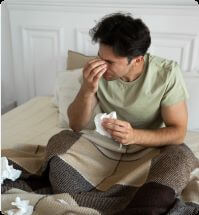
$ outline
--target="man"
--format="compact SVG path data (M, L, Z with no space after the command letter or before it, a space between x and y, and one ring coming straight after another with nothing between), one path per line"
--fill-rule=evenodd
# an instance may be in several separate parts
M137 144L154 147L169 144L181 144L185 136L187 127L187 109L185 101L187 98L187 94L179 67L177 63L146 54L151 42L150 33L145 24L139 19L132 19L131 17L120 14L116 14L106 18L94 28L91 32L94 41L98 41L100 44L98 55L100 57L87 63L83 71L84 77L83 84L75 100L68 109L68 113L70 121L70 126L74 131L79 131L86 127L97 103L96 95L103 111L106 112L116 111L121 120L106 120L103 125L106 130L111 134L113 138L123 144ZM166 126L161 128L163 121Z
M161 147L166 146L167 155L172 152L177 155L183 156L184 160L193 158L191 152L182 144L186 133L188 116L187 113L186 100L188 96L179 66L176 62L147 54L147 51L151 43L150 31L144 23L139 19L135 19L127 14L116 13L105 17L90 31L93 41L99 42L98 58L92 60L86 64L83 70L83 82L78 94L72 104L69 106L68 111L70 126L74 131L78 132L85 128L89 122L95 107L98 102L103 112L109 113L115 110L119 119L107 119L103 121L103 126L115 141L124 145L138 145L146 147ZM164 181L160 182L159 178L147 180L152 182L152 186L150 183L143 185L136 194L134 200L130 203L126 214L162 214L166 212L174 202L175 196L175 192L180 193L186 184L189 177L190 172L194 165L189 170L179 159L175 165L174 173L179 170L186 173L186 180L183 181L183 185L177 188L170 184L177 184L176 179L167 179L176 183L167 184L166 175ZM166 172L173 168L171 162L167 162L161 155L160 159L154 162L154 169L158 171L161 169ZM159 196L162 191L165 195L165 199L161 199L161 205L154 206L154 201L158 201Z

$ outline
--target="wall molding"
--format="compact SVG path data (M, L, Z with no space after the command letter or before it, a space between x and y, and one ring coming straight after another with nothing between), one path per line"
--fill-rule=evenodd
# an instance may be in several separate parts
M180 6L196 6L198 5L197 1L193 0L150 0L113 0L115 1L113 2L117 4L124 4L143 5L164 5L169 6L167 5ZM67 5L82 4L82 1L80 0L37 0L6 0L6 2L14 4L26 4L33 5L37 4L43 5L47 4L56 5ZM85 0L84 3L85 4L107 4L107 5L113 3L111 0Z
M22 34L23 60L23 66L24 76L26 80L26 87L28 91L28 95L29 97L33 97L37 95L36 84L37 80L36 79L36 73L35 62L40 59L35 59L37 56L34 55L35 47L36 49L34 42L36 40L38 41L43 39L46 40L51 40L53 45L53 48L52 53L56 56L53 63L56 63L56 72L60 70L61 70L59 61L64 51L63 46L64 48L64 29L63 27L55 26L23 26L21 29Z
M57 11L82 13L93 12L101 12L99 13L113 11L117 12L120 11L129 12L134 11L132 12L136 14L155 15L164 15L187 16L199 16L199 7L196 1L192 1L192 3L185 1L178 1L177 0L175 4L171 4L171 0L169 2L164 1L158 4L159 1L157 0L152 3L146 0L141 3L141 1L133 1L129 0L123 1L114 1L114 5L111 1L98 1L100 0L92 1L85 1L83 2L79 0L69 1L58 1L60 0L53 1L49 0L45 1L31 0L17 0L19 1L13 0L7 0L6 2L10 10L22 10L45 11Z
M180 55L179 63L181 67L185 73L189 73L196 70L197 66L197 57L199 53L197 53L198 51L197 46L198 48L198 42L199 38L198 34L179 33L175 33L169 32L171 33L161 32L153 32L151 33L152 37L152 45L151 49L156 46L162 46L170 48L178 48L180 51L179 55Z
M90 29L82 28L77 28L79 29L75 29L76 40L75 43L76 47L76 51L77 51L86 55L87 55L91 56L96 55L98 45L96 44L92 44L92 41L90 37L88 32L89 30ZM90 52L92 49L92 53Z

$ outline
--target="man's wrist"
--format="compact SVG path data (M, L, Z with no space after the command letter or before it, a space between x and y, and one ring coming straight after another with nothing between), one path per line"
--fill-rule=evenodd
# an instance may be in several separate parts
M82 97L86 98L90 98L96 95L94 94L96 93L91 92L87 90L82 86L80 90L80 93Z
M139 142L139 130L137 129L132 128L132 139L131 144L138 144Z

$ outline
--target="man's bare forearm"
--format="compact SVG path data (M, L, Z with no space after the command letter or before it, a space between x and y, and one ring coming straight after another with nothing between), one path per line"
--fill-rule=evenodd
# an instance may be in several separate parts
M182 127L169 126L171 127L166 127L154 130L135 129L134 128L133 134L134 132L134 144L136 144L144 146L153 147L174 144L179 144L183 143L184 138L186 134L186 129Z
M95 96L98 89L98 84L101 77L106 71L107 69L107 65L105 61L96 58L86 63L86 64L83 69L83 83L74 101L69 107L67 113L68 113L69 121L69 126L75 131L79 131L85 128L89 122L93 113L93 111L97 103L97 99Z
M81 88L75 99L71 104L68 109L67 114L68 112L69 122L69 127L75 131L79 131L85 128L89 121L92 115L93 110L96 104L94 101L96 100L95 98L95 94L88 93L84 92L83 88Z

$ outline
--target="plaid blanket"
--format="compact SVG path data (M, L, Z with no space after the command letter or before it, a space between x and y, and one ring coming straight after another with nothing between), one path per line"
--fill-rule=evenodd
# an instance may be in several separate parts
M133 145L123 146L121 149L118 144L112 140L95 133L76 133L70 130L64 130L50 138L46 147L38 146L34 153L10 149L2 151L2 156L6 156L14 168L22 170L22 175L15 181L5 180L1 189L2 193L2 212L11 208L11 203L18 195L22 199L30 200L30 205L34 206L33 215L76 214L94 215L102 214L106 215L119 214L145 214L192 215L199 213L199 205L192 202L183 202L180 198L180 194L189 182L190 173L199 165L199 161L185 144L177 145L171 145L158 148L149 148Z

